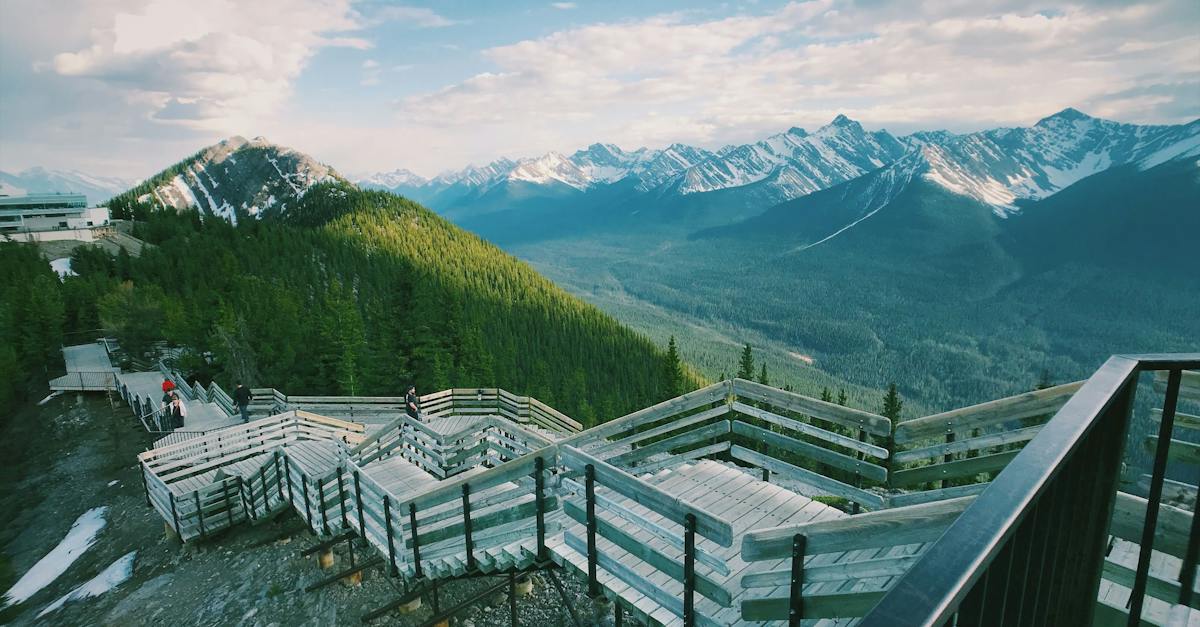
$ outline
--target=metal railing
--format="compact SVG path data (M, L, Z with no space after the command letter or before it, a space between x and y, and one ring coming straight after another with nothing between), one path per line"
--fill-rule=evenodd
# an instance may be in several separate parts
M54 391L115 391L117 386L117 374L111 370L103 370L101 371L79 371L69 372L53 379L49 383L49 388Z
M1129 611L1129 625L1140 624L1182 371L1200 368L1200 354L1113 356L1096 372L861 621L863 627L923 625L1092 624L1122 459L1139 373L1168 370L1169 374ZM1199 536L1194 523L1182 569L1181 604L1192 590ZM794 579L802 585L803 569Z

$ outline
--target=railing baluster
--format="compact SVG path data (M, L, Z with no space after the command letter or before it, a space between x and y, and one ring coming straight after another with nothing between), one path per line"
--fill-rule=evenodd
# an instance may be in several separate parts
M360 534L364 540L367 538L363 509L362 493L360 486L360 474L358 470L355 470L353 476L357 510L357 515Z
M474 545L472 531L472 525L470 505L470 490L468 482L462 485L462 499L464 526L464 539L468 571L474 571L476 567L476 562L474 554Z
M589 463L585 468L586 523L587 534L588 586L588 593L590 597L595 598L599 597L601 593L597 578L597 570L598 554L596 540L595 487L595 467Z
M394 543L392 527L392 518L390 500L390 496L385 494L383 499L385 519L385 531L387 542L389 566L388 568L389 574L393 577L398 576L398 570L396 564Z
M792 539L792 555L791 572L789 584L789 610L788 621L789 627L799 627L804 616L803 581L803 572L807 538L802 534L795 534Z
M538 561L545 561L547 557L546 553L545 536L545 522L544 513L545 509L544 488L544 459L540 456L535 459L535 469L534 473L535 489L536 517L537 549L537 557Z
M1137 627L1140 623L1154 538L1155 535L1168 454L1173 433L1173 426L1182 374L1182 369L1170 369L1162 413L1144 523L1134 584L1131 594L1128 626Z
M1193 506L1192 521L1188 544L1181 568L1179 581L1181 586L1179 601L1179 605L1191 606L1191 601L1195 579L1196 563L1200 553L1200 498L1197 498Z
M192 492L193 493L199 527L200 538L204 538L206 534L205 530L203 510L202 509L198 490Z
M410 532L412 537L412 548L414 568L414 577L419 578L423 577L423 572L420 555L417 517L415 504L410 501L409 506ZM435 602L435 612L437 611Z
M684 526L684 571L683 575L684 581L684 627L692 627L696 624L694 590L695 592L695 539L696 519L694 514L689 513L685 515Z
M327 511L325 483L318 479L319 499L320 512L322 520L322 527L324 535L328 535L331 533L328 522L328 513Z

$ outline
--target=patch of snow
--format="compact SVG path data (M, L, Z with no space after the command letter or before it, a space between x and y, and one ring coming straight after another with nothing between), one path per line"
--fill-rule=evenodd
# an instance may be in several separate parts
M106 526L105 514L108 508L103 506L90 509L78 517L62 541L39 561L5 593L3 607L20 604L54 581L63 573L85 552L95 544L97 534Z
M62 279L68 276L77 276L77 273L72 270L70 258L60 258L50 261L50 266L58 275Z
M194 206L199 208L200 204L191 189L184 180L181 175L175 175L166 191L173 190L177 194L184 203L184 208ZM174 203L169 203L174 207Z
M1148 169L1174 159L1189 157L1200 156L1200 132L1173 145L1161 149L1145 157L1138 165L1143 169Z
M132 575L134 563L137 551L131 551L114 562L90 580L79 586L46 607L36 617L40 618L61 608L68 602L99 596L127 581Z
M110 481L107 485L110 487L115 485L119 483L119 480L112 480L114 481Z

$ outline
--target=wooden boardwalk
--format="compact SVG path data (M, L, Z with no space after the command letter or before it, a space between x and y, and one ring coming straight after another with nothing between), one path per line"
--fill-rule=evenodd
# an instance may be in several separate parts
M1078 386L1070 384L912 421L895 432L904 445L894 456L913 462L891 474L881 461L894 453L877 444L892 429L886 418L737 380L721 382L574 435L551 429L570 419L503 391L457 390L434 394L436 411L417 423L389 400L272 397L277 404L312 403L371 417L370 425L294 410L146 452L141 456L151 502L186 540L290 507L319 535L352 532L364 538L402 577L444 578L533 567L539 558L536 519L541 518L546 558L588 577L589 510L595 510L596 579L604 594L646 623L683 625L687 526L693 526L696 624L710 626L779 624L786 615L793 535L804 534L804 626L854 625L988 484L984 482L941 489L939 479L971 477L1001 468L1037 430L1027 420L1058 408ZM1137 522L1146 505L1136 497L1119 493L1111 531L1116 537L1098 597L1098 625L1119 623L1136 561ZM1152 586L1144 617L1146 624L1165 625L1179 565L1180 536L1190 527L1190 513L1172 508L1159 523L1167 542L1152 560ZM833 495L868 510L853 516L800 493ZM532 419L522 423L510 397L523 401ZM942 433L966 433L983 432L956 440ZM1200 613L1193 612L1187 624L1200 624ZM893 476L910 490L892 488ZM858 428L858 440L843 434Z

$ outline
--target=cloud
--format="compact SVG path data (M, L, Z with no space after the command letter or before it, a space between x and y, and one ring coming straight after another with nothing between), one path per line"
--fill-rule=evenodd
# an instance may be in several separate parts
M668 14L632 21L588 25L485 50L494 68L434 91L398 101L399 118L407 125L436 128L446 137L485 138L496 154L531 154L550 149L566 150L599 139L635 146L670 140L717 145L748 140L795 125L816 127L842 111L869 124L901 131L942 126L965 130L1000 124L1026 124L1069 105L1096 104L1096 112L1131 121L1174 122L1195 118L1200 109L1195 87L1200 71L1200 6L1191 0L1166 0L1136 5L1053 3L1049 6L1017 1L893 3L819 0L792 3L766 14L712 18L700 13Z
M451 26L458 23L439 14L429 8L379 3L370 3L364 5L362 9L363 14L367 16L370 23L394 22L413 28L441 28Z
M562 10L569 10L577 8L577 4L574 2L553 2L550 6L557 9Z
M362 27L348 0L258 0L252 3L218 0L196 3L189 0L152 0L148 2L128 3L92 28L89 47L54 55L51 61L37 66L61 76L92 80L119 87L129 105L149 106L149 118L205 129L221 129L246 126L277 110L290 94L291 84L318 50L328 47L369 48L369 42L347 34Z

